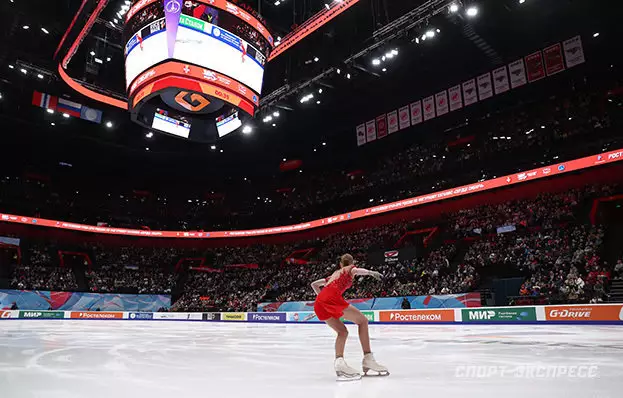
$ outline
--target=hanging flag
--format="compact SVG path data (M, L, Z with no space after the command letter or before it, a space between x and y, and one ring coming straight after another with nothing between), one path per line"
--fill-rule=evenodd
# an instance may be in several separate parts
M357 136L357 145L360 146L364 145L366 142L366 137L365 124L360 124L362 125L357 126L356 130Z
M426 121L435 118L435 103L434 96L431 95L423 100L423 104L424 120Z
M380 139L385 137L388 135L387 124L386 114L382 114L384 115L379 116L376 118L377 128L377 139Z
M65 113L70 115L76 117L80 118L81 114L82 105L59 97L57 108L59 112Z
M45 93L37 92L39 91L34 91L32 100L32 104L45 109L49 109L56 110L57 106L58 98Z
M539 80L545 78L545 73L541 51L538 51L525 57L528 80L531 83Z
M585 58L581 38L580 36L576 36L563 42L563 45L566 63L567 68L570 68L585 62Z
M491 73L487 73L482 75L478 76L477 80L478 90L478 97L480 101L489 98L493 96L493 89L491 79Z
M462 84L464 103L466 107L477 102L478 100L477 96L476 83L475 79L470 79Z
M366 123L366 142L371 142L375 140L376 140L376 124L375 120L371 120Z
M399 130L398 125L398 113L395 109L394 111L388 113L387 116L388 131L390 135L391 134L396 132Z
M515 89L516 88L524 85L527 83L527 79L526 75L524 62L523 59L519 59L507 65L509 66L511 88Z
M461 88L460 84L452 87L448 90L449 94L449 106L451 111L454 111L459 109L463 107L462 101Z
M548 76L550 76L565 70L564 64L561 43L556 44L548 47L543 50L546 71Z
M447 91L445 90L441 92L440 92L435 95L435 103L437 116L440 116L445 114L448 113L448 98Z
M411 125L415 125L423 122L422 114L422 105L421 100L419 100L409 105L411 106L410 107L411 119Z
M409 106L404 106L399 109L399 126L401 130L404 129L408 128L411 124L411 122L409 112Z
M493 71L493 78L495 93L497 95L509 91L510 87L506 65L498 68Z

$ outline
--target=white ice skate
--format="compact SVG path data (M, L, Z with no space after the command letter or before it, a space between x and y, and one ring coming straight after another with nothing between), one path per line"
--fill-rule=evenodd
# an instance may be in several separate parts
M349 366L343 358L340 357L335 359L335 368L336 374L338 378L337 381L343 381L360 380L362 376L357 370Z
M372 353L365 354L362 365L364 376L388 376L389 372L386 367L377 363ZM367 373L370 372L370 374Z

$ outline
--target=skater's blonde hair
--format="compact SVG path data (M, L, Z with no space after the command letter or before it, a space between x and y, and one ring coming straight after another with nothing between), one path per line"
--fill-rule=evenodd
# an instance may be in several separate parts
M346 267L351 265L354 264L354 259L352 255L348 254L345 254L341 256L339 264L340 268Z

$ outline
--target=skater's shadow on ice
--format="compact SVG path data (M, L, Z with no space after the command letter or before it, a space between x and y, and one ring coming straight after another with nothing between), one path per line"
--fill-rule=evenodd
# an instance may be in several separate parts
M383 398L387 396L387 387L388 377L365 377L360 380L354 381L348 381L336 382L333 398Z

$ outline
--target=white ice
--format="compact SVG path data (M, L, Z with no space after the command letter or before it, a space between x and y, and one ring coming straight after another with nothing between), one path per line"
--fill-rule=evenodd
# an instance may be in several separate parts
M185 322L0 320L0 397L5 398L166 398L218 397L287 398L330 397L340 398L449 397L536 397L559 397L606 398L623 396L623 329L619 326L463 326L371 325L372 347L378 361L390 368L391 376L351 382L336 382L333 367L333 333L327 326L318 324L303 325ZM521 373L539 366L552 366L556 369L585 369L584 377L521 377ZM356 328L352 326L345 357L352 366L360 367L361 356ZM506 369L504 374L481 373L479 378L472 365L493 369Z

